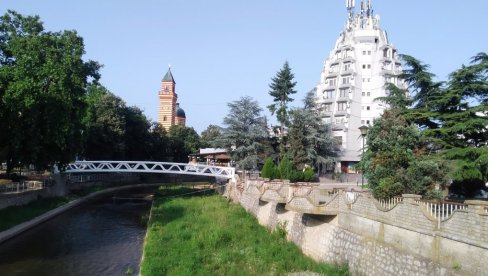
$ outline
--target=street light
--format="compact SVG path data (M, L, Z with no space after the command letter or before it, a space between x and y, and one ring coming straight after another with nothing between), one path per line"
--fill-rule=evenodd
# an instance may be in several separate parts
M363 158L364 154L364 144L365 138L367 134L369 127L365 125L363 125L359 127L360 133L361 131L362 141L362 152L361 159ZM362 162L362 178L361 189L363 189L364 183L364 162Z

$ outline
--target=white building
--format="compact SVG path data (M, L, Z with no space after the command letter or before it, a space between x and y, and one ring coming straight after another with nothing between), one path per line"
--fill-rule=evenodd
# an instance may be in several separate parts
M332 124L334 137L340 142L342 151L337 169L343 172L352 172L352 166L360 160L362 145L362 139L359 128L363 125L372 125L373 119L380 116L385 108L383 103L374 101L375 98L386 96L386 83L391 82L400 87L404 86L403 81L397 79L402 70L397 51L389 41L386 32L380 28L378 15L374 15L370 0L361 2L360 13L355 15L355 0L345 0L348 13L348 19L344 30L340 35L333 49L324 63L319 83L316 88L317 99L324 121Z

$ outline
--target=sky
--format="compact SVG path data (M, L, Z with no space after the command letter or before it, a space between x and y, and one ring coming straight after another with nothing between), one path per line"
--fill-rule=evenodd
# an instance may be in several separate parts
M158 95L162 79L170 65L175 80L179 104L186 112L187 124L200 133L211 124L222 125L223 118L229 113L227 104L248 95L257 101L271 122L276 121L265 107L273 102L268 93L270 81L282 67L285 61L289 62L297 82L293 106L301 106L305 94L317 85L324 62L344 27L347 17L344 0L247 0L243 1L219 0L89 0L77 1L55 0L0 0L0 15L11 9L25 15L39 15L47 31L76 30L85 42L85 60L91 59L103 64L101 83L114 94L120 97L129 105L141 108L150 120L157 121ZM411 55L430 65L431 71L438 76L438 80L446 80L449 73L468 63L471 57L480 52L488 52L488 25L486 19L488 0L407 0L372 0L373 10L381 17L380 25L388 34L390 42L403 54Z

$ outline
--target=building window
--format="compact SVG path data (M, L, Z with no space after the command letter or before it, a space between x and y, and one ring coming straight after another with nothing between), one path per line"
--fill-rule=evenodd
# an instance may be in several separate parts
M163 118L163 121L167 121L167 117L165 115Z
M370 120L366 120L366 124L369 125L370 124Z
M324 112L328 112L332 110L331 109L332 104L324 104L323 106L323 110Z
M335 136L334 139L335 140L337 145L342 145L343 137L341 136Z
M371 55L371 51L368 51L368 55Z
M340 89L340 97L348 97L349 90L347 88L344 88Z
M365 124L365 120L361 120L361 125L364 125Z
M342 80L342 84L349 84L349 77L343 77Z
M365 92L362 92L362 96L365 96Z
M350 63L346 63L345 65L344 63L344 71L346 71L350 70L350 66L351 64Z
M366 55L366 51L363 51L363 55Z
M367 92L367 95L368 97L371 96L370 92Z
M323 95L324 99L332 99L334 96L334 90L326 90Z
M370 110L370 106L366 106L366 110L370 111L368 110Z
M335 86L336 84L337 79L335 78L329 78L327 81L330 87L331 86Z
M368 64L367 67L367 69L371 69L371 64Z
M362 67L364 69L366 69L366 64L363 64Z
M347 108L347 103L345 102L339 102L337 103L338 105L338 111L345 111Z

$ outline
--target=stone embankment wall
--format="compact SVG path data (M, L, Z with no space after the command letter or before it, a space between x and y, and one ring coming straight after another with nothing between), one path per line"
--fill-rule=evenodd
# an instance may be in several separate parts
M319 261L341 264L348 264L353 275L487 275L488 267L488 234L488 219L487 202L477 201L468 201L465 209L452 211L449 216L442 219L435 218L422 203L417 195L406 195L393 205L384 207L368 193L360 193L351 198L349 194L340 192L339 196L333 197L336 215L313 215L285 210L286 205L271 201L263 202L260 198L263 193L264 180L248 180L244 182L237 181L228 185L224 195L238 202L247 210L255 215L260 223L271 229L278 227L286 227L289 239L300 247L304 253ZM288 199L290 203L294 197Z

